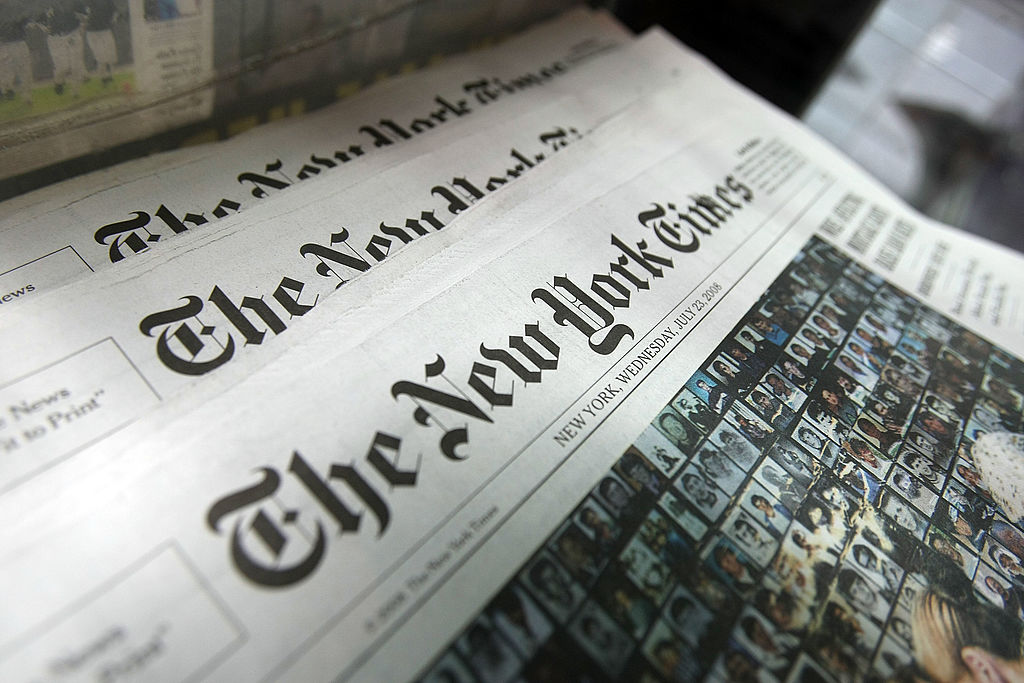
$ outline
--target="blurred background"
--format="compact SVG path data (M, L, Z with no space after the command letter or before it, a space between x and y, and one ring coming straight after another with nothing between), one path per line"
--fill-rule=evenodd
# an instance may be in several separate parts
M0 0L0 198L8 198L62 179L139 156L226 138L263 123L325 106L387 76L415 70L454 54L489 45L578 3L567 0L41 0ZM636 32L658 23L752 90L805 122L917 208L938 219L1024 251L1024 235L1019 227L1024 210L1024 1L1006 0L595 0L589 5L609 10Z

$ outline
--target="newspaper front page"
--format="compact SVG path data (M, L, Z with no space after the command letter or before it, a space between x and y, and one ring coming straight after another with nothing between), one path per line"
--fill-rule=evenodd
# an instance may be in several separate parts
M187 240L71 286L60 288L5 312L0 332L0 347L18 361L0 369L3 401L35 403L41 395L54 396L47 408L73 413L84 404L97 408L89 419L29 432L15 419L0 426L7 456L0 467L0 491L8 491L123 428L178 391L255 356L270 354L269 347L304 336L291 330L335 292L375 269L388 268L396 253L419 240L433 239L474 203L495 195L581 140L590 127L664 81L685 81L700 63L659 34L652 34L608 61L580 67L575 75L592 85L572 97L551 101L545 96L516 117L512 127L500 111L491 119L484 117L475 132L462 129L437 151L429 140L415 141L399 153L413 158L365 179L352 172L348 187L335 177L315 180ZM639 70L652 54L664 54L662 71L647 69L646 83ZM612 88L596 85L614 71L629 79L626 87ZM653 149L662 145L648 135L645 143Z
M636 93L663 81L679 63L657 62L657 55L671 55L668 51L615 55L615 50L631 43L625 31L605 14L576 10L489 51L467 56L447 65L387 82L357 97L301 119L289 119L221 143L135 162L33 193L31 199L5 203L0 232L0 312L25 302L56 286L129 261L139 254L165 250L180 237L209 231L231 217L314 180L330 178L336 184L351 184L355 178L366 179L395 161L424 153L503 117L536 108L538 102L593 88L597 78L575 73L600 54L618 63L605 69L635 69Z
M309 334L245 377L220 375L146 419L150 436L94 457L73 458L0 497L0 513L10 522L0 564L12 587L0 633L0 667L12 679L136 676L168 680L486 680L846 680L923 673L950 681L974 667L1021 667L1019 583L1024 537L1004 503L1007 478L980 475L975 443L991 432L1020 429L1023 390L1020 256L922 219L803 129L708 71L707 75L645 98L427 240L413 242L383 268L350 282L295 324ZM42 423L53 414L42 397L7 411Z

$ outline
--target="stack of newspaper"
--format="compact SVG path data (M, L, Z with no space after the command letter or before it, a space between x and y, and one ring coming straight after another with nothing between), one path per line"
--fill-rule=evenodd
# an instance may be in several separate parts
M492 48L392 82L305 118L287 120L212 146L134 162L7 202L0 225L0 571L6 587L0 633L2 680L736 681L889 679L951 681L986 673L1018 681L1023 669L1024 537L1011 493L1024 456L1003 433L1020 431L1024 397L1024 258L917 214L793 119L758 100L659 30L634 38L603 14L577 10Z

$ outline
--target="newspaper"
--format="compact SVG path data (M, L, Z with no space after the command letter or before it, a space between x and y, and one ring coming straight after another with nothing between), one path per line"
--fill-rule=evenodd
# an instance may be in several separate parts
M492 124L505 112L513 116L539 102L592 87L596 76L578 77L574 72L592 58L629 43L624 30L604 14L577 10L492 50L466 57L443 67L392 81L303 119L290 119L217 145L140 161L34 193L30 201L7 203L0 229L0 282L4 306L22 303L59 284L127 260L137 254L165 249L173 237L207 231L223 220L313 179L330 177L335 184L369 176L389 164L411 156L410 144L422 151L467 134L466 125ZM650 52L618 58L617 69L635 68L639 89L668 78L668 69L680 64L650 63L642 74L641 58L656 59Z
M465 50L486 39L493 40L571 6L570 0L473 0L325 0L299 5L278 0L255 3L188 0L57 0L45 6L29 1L12 0L0 8L0 87L6 96L0 106L0 144L5 148L0 180L170 131L174 137L184 138L183 126L205 120L229 129L291 109L318 106L331 101L336 90L371 81L376 75Z
M139 422L146 430L67 460L0 496L7 532L0 563L11 587L0 632L0 668L9 679L139 676L148 679L567 680L571 678L770 680L926 674L947 681L972 668L1020 667L1022 531L991 501L1006 481L981 481L971 445L989 431L1021 428L1021 257L917 215L792 121L704 69L631 106L438 232L353 280L293 323L304 332L264 366L251 353ZM91 411L51 411L45 395L10 405L4 419L89 420ZM75 371L58 367L51 386Z

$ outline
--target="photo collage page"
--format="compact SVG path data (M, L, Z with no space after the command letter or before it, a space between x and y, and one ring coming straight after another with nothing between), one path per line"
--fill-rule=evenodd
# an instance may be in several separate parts
M1024 535L1019 524L994 503L972 460L972 443L987 432L1020 430L1024 386L1024 364L865 270L833 247L813 237L673 398L566 519L423 674L423 681L848 681L859 680L954 681L980 669L1023 671Z

